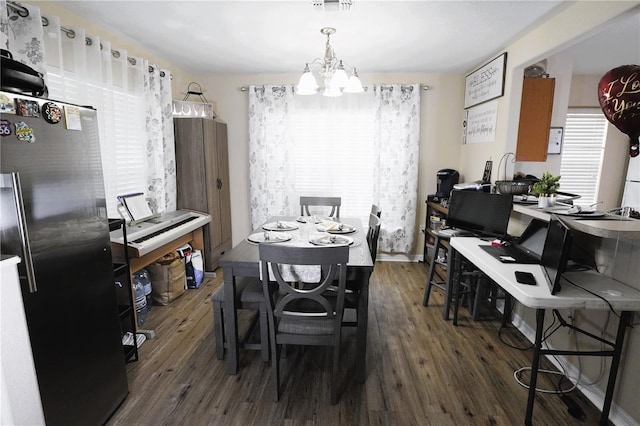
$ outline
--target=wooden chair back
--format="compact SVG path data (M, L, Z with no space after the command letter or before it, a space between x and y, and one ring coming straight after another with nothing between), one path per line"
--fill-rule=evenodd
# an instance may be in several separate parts
M300 196L300 215L305 216L311 216L312 214L309 209L310 206L318 206L331 207L331 210L328 216L331 217L339 218L340 216L341 197L320 197Z

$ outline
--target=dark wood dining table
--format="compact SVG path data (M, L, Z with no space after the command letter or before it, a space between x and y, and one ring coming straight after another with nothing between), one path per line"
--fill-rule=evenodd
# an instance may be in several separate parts
M259 277L259 257L258 244L249 242L246 238L221 257L219 264L223 268L225 299L225 337L227 341L227 370L229 374L237 374L239 367L239 340L238 335L237 312L235 301L236 277ZM366 378L366 346L368 315L368 301L369 279L374 267L366 239L366 232L359 218L340 218L335 221L354 226L356 231L347 235L355 240L350 249L350 255L347 267L347 280L358 283L360 293L358 311L356 337L356 381L363 383ZM309 241L309 235L313 232L317 232L317 225L296 222L296 217L271 217L265 224L281 221L296 223L298 229L286 232L293 237L290 241L277 243L279 244L312 245ZM262 224L257 230L253 230L252 234L263 232Z

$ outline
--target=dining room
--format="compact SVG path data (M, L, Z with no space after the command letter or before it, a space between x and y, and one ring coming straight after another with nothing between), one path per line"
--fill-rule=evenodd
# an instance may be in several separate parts
M300 11L302 2L143 2L107 4L102 2L24 2L42 23L38 35L47 53L39 63L55 99L74 97L73 102L95 105L108 120L101 128L108 216L118 216L116 194L145 191L153 213L181 209L180 193L199 189L194 198L211 198L211 191L223 187L229 197L222 211L225 243L215 248L215 268L206 269L204 282L165 306L151 306L143 328L153 333L139 348L139 361L126 363L129 394L106 424L488 424L509 425L522 421L528 402L528 374L513 373L531 364L534 320L526 306L517 308L514 324L504 325L502 305L484 304L474 312L463 298L456 326L441 317L448 295L434 290L427 306L422 305L430 265L422 260L428 237L429 197L436 192L439 169L459 170L461 183L479 180L490 162L489 182L503 175L559 170L561 156L552 154L544 161L512 161L502 169L496 161L516 148L525 69L542 61L556 83L551 128L563 127L567 109L585 101L594 108L590 89L598 71L582 75L570 54L563 52L602 32L638 22L640 11L636 2L489 2L491 25L482 25L475 2L392 2L354 2L350 11ZM339 345L297 335L300 346L270 335L276 303L267 309L276 278L265 284L261 246L289 247L297 260L306 249L347 248L348 260L337 261L335 276L325 279L326 265L320 267L321 298L344 308L337 331ZM596 424L603 408L606 364L548 357L540 367L551 371L567 365L569 379L539 378L534 424ZM222 173L203 185L179 170L196 166L197 156L182 157L186 143L175 133L176 105L182 102L207 107L216 138L224 140ZM610 420L614 425L639 423L633 380L638 361L629 361L619 377ZM638 249L635 237L617 244L594 242L599 261L621 271L621 280L633 280L639 267L629 260ZM624 178L614 164L627 160L627 136L609 125L617 154L606 174L592 181L619 206ZM503 60L498 94L467 109L468 80L496 60ZM492 105L493 130L489 139L472 142L463 131L469 110ZM460 29L466 22L484 33L455 42L435 36L449 27ZM301 210L304 197L340 200L339 211ZM409 40L389 39L386 22L403 23ZM192 47L222 40L214 49L194 51L171 43L189 38ZM571 316L580 322L601 324L611 334L608 317ZM7 22L13 41L24 18L16 11ZM529 217L514 211L511 231L521 231ZM639 351L636 330L627 341L629 360ZM333 88L330 77L347 70L347 82ZM343 295L327 297L328 292L340 293L339 274L345 271ZM515 21L500 31L506 16ZM315 73L310 89L302 85Z

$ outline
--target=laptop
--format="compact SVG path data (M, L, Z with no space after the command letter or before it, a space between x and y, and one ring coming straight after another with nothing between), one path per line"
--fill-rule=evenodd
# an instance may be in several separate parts
M482 246L480 247L502 262L526 264L540 264L548 227L548 223L544 221L534 218L514 244L510 245L496 246Z

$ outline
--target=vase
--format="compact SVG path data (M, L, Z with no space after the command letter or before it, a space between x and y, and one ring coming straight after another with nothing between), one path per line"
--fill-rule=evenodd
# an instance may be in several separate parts
M538 207L542 208L546 208L554 206L556 202L556 197L540 196L538 198Z

